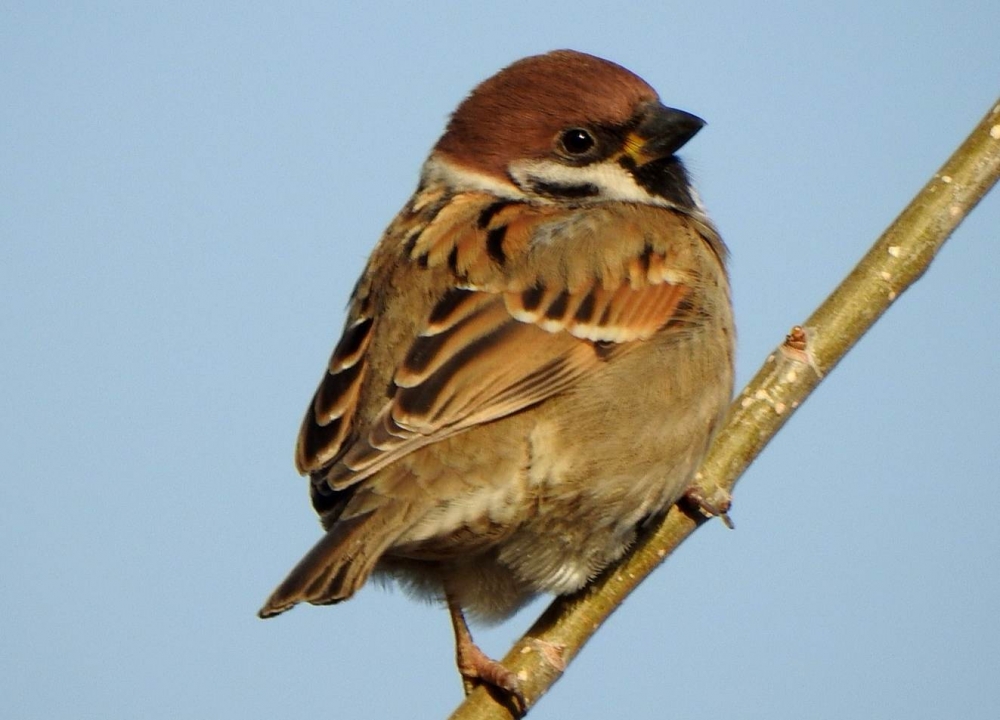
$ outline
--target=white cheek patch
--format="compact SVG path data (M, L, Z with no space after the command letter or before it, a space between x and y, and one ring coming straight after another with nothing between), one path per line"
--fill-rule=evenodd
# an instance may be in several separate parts
M558 198L540 193L537 189L547 185L558 188L579 188L578 200L582 201L609 201L632 202L672 208L691 213L692 208L683 208L665 198L651 194L636 182L632 175L615 161L611 160L584 167L572 167L550 160L515 161L508 167L509 179L477 171L451 162L444 157L433 155L425 162L422 171L422 183L429 185L441 185L453 192L480 192L492 195L499 199L540 204L551 204L573 199L571 191L566 197ZM705 216L704 206L693 187L687 187L696 207L696 215Z
M427 184L441 184L455 192L483 192L500 198L520 201L532 199L510 181L463 167L433 155L425 162L422 172L422 179Z
M533 193L539 186L550 186L569 189L580 188L580 199L587 198L631 202L672 207L674 204L663 198L651 194L638 184L630 173L613 160L582 167L571 167L551 160L516 161L509 166L509 173L520 188L527 193ZM588 196L582 188L592 187L596 191ZM573 190L566 194L572 196Z

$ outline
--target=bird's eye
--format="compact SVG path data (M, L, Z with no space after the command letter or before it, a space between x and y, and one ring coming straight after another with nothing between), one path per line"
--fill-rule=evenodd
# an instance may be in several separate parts
M581 128L573 128L564 131L560 137L560 143L563 149L570 155L577 156L586 154L595 146L596 142L594 138L590 132Z

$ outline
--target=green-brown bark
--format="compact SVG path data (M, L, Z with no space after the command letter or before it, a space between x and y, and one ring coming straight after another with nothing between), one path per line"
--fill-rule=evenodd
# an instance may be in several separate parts
M948 237L1000 177L1000 99L977 127L881 236L842 283L802 325L793 328L730 407L727 419L699 472L698 483L706 495L731 490L743 472L825 376L902 293L924 273ZM628 594L706 519L674 508L654 531L644 537L621 564L575 595L556 599L502 661L519 676L529 708L552 686L583 646ZM451 715L452 720L506 719L512 717L510 708L496 702L484 688L478 688Z

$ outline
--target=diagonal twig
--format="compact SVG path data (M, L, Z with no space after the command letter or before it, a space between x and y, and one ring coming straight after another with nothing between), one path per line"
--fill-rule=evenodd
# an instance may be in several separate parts
M1000 104L998 100L975 129L881 236L840 285L801 326L794 327L730 407L727 418L698 473L697 483L705 496L731 490L744 471L826 375L900 295L924 273L948 237L1000 177ZM674 506L659 526L642 538L622 563L576 594L556 599L504 658L503 664L518 675L529 709L555 683L586 642L635 587L707 519ZM482 686L467 697L451 716L451 720L507 720L513 717L509 708L496 702Z

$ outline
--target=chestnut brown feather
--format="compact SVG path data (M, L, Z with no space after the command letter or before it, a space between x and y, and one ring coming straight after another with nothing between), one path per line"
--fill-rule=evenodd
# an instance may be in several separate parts
M435 147L435 151L458 164L503 177L511 159L534 159L546 157L553 151L553 143L559 132L573 126L621 126L633 117L637 106L657 100L656 92L643 80L623 67L596 57L572 51L555 51L545 55L526 58L511 65L476 88L454 113L444 135Z

